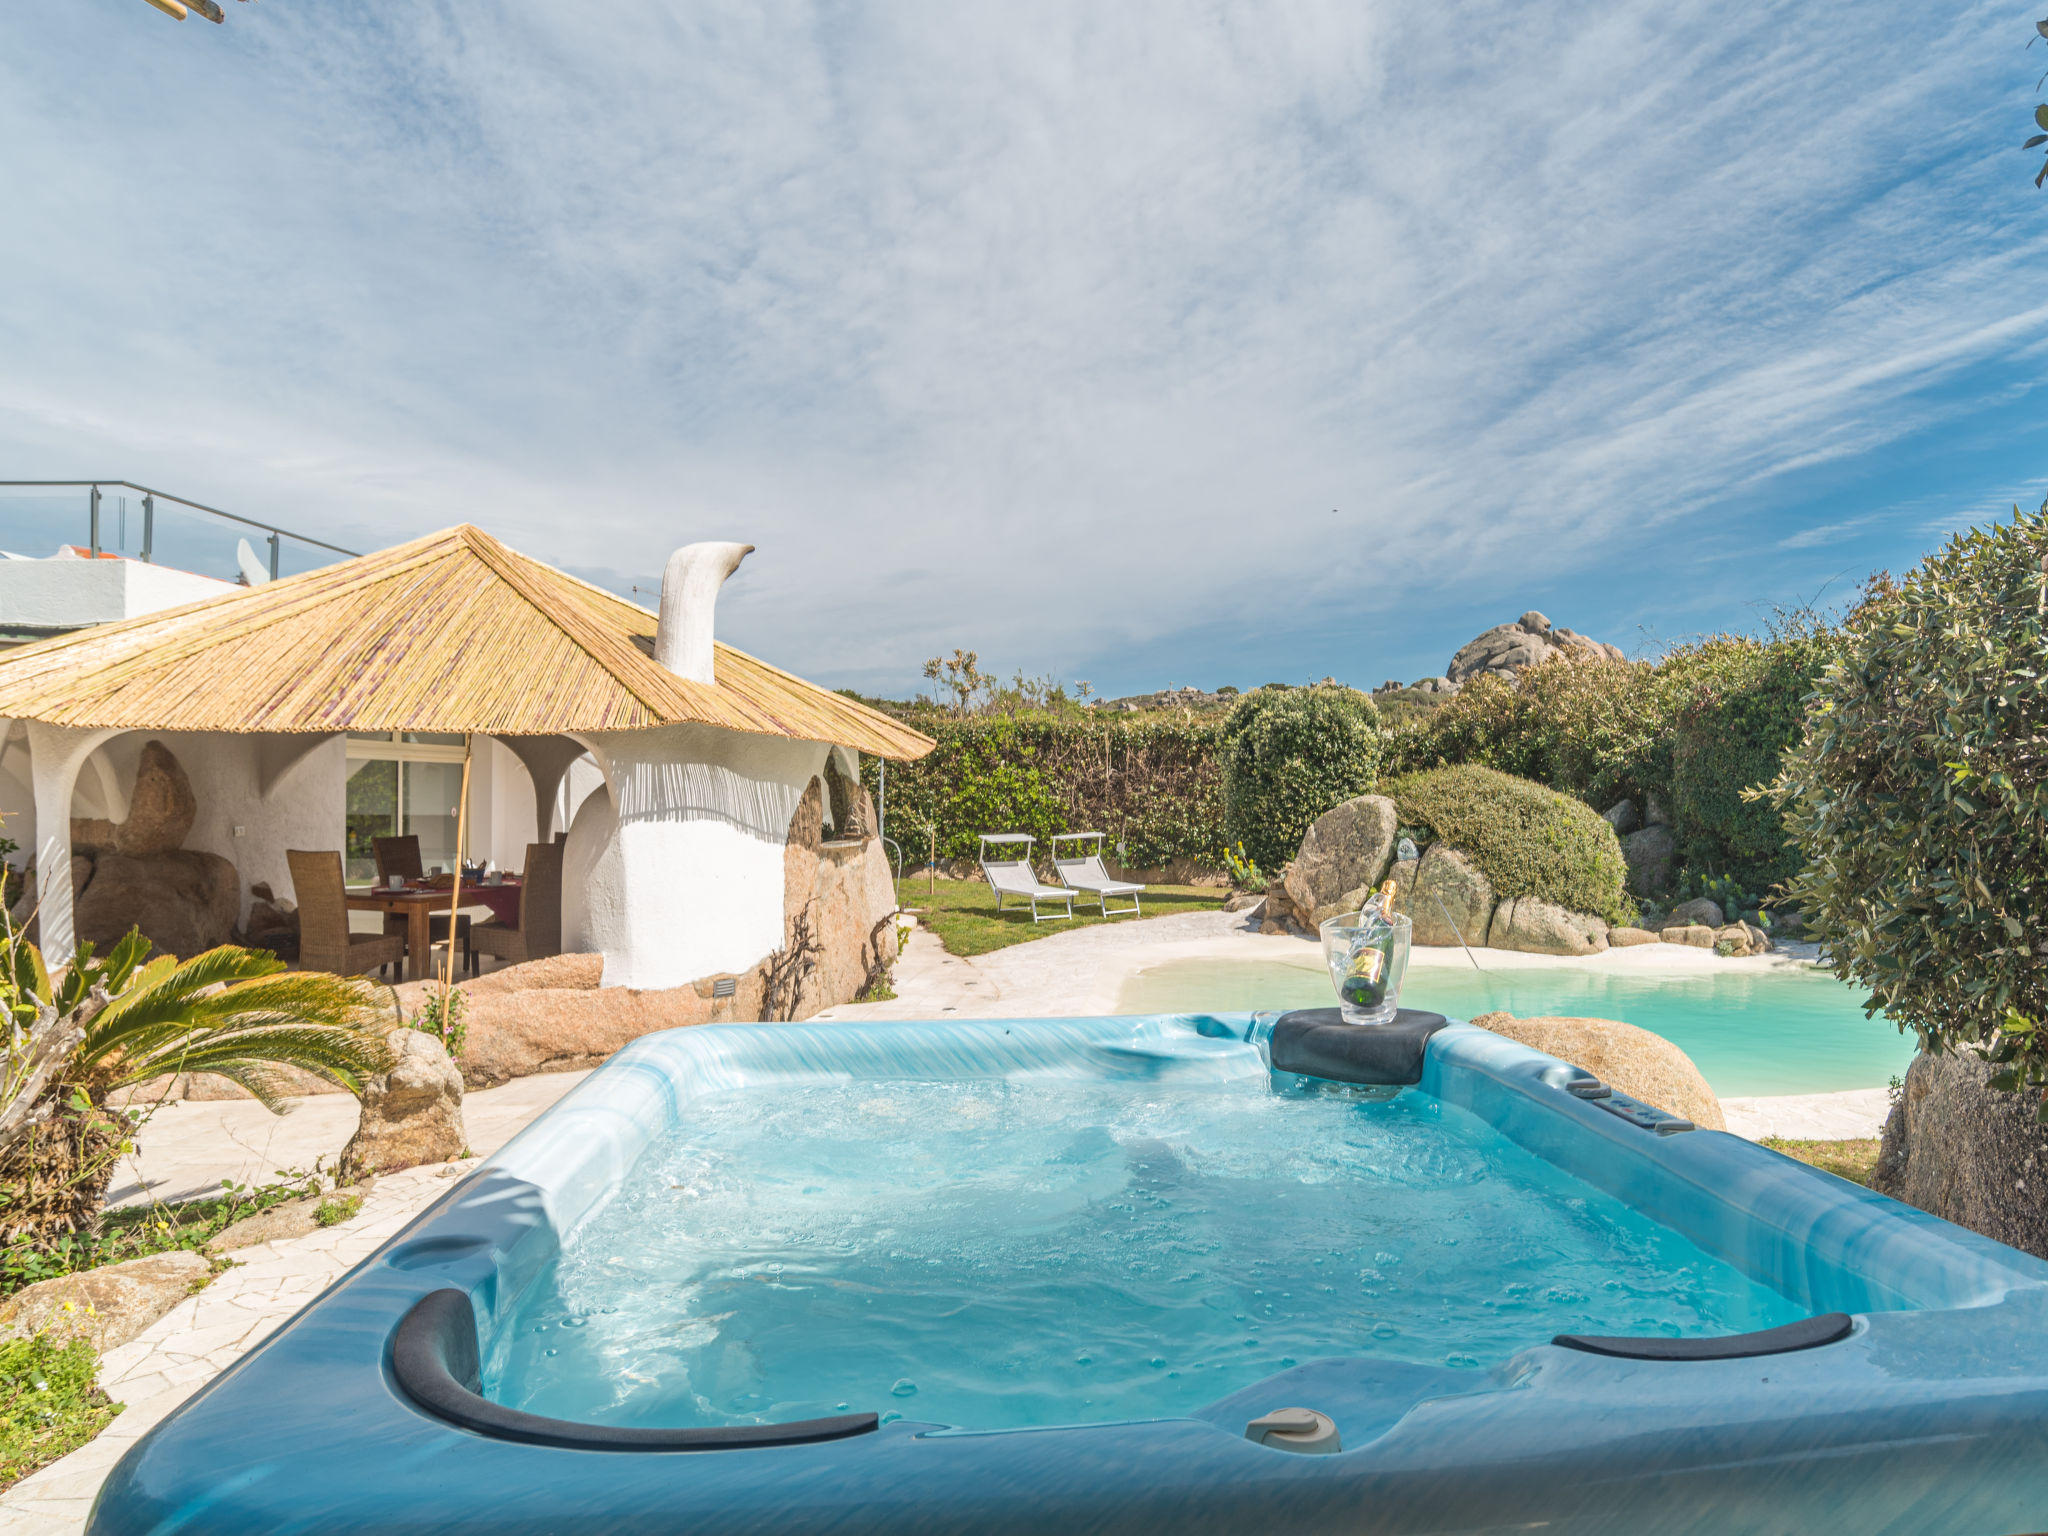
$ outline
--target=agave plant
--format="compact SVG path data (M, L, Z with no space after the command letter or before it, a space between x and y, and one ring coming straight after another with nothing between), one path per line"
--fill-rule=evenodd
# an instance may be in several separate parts
M110 1110L109 1096L182 1072L211 1072L237 1082L277 1114L290 1087L280 1068L298 1068L359 1094L366 1079L390 1064L385 1036L397 1021L394 1009L367 979L288 971L269 953L225 945L184 961L170 955L147 961L150 943L134 930L103 957L82 943L69 966L53 980L37 948L12 929L0 933L0 1005L8 1013L6 1049L0 1065L0 1237L46 1237L95 1222L117 1157L133 1132L137 1112Z

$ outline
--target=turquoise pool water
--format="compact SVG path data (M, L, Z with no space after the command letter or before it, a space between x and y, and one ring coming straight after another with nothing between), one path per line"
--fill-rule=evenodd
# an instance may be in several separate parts
M1775 1326L1804 1311L1656 1222L1526 1152L1473 1115L1420 1093L1339 1088L1277 1093L1254 1056L1241 1079L1102 1081L1077 1074L992 1080L868 1080L729 1092L689 1102L686 1128L649 1147L611 1200L524 1293L496 1335L485 1391L527 1411L607 1424L708 1425L778 1421L871 1407L907 1418L985 1429L1180 1415L1304 1360L1363 1354L1480 1371L1561 1331L1695 1336Z
M1484 973L1434 965L1409 969L1400 1001L1462 1019L1503 1008L1520 1016L1587 1016L1620 1019L1659 1034L1687 1052L1719 1096L1816 1093L1880 1087L1905 1074L1915 1043L1882 1018L1865 1018L1860 994L1816 969L1789 967L1681 977L1653 977L1580 969L1517 969ZM1302 964L1201 959L1172 962L1141 973L1127 982L1118 1000L1118 1013L1187 1012L1333 1006L1329 977L1319 963L1305 958Z

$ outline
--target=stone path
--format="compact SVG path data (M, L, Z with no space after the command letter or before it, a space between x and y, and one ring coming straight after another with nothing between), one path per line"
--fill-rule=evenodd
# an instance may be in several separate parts
M125 1409L96 1440L0 1493L0 1536L79 1536L103 1479L130 1445L176 1406L275 1330L340 1276L368 1256L588 1073L542 1075L466 1096L463 1113L475 1159L410 1170L378 1179L355 1219L333 1228L233 1251L234 1265L135 1339L103 1357L100 1383ZM166 1105L151 1124L140 1162L158 1188L216 1190L223 1175L261 1183L278 1166L311 1166L314 1156L337 1152L355 1125L356 1100L346 1095L322 1095L299 1101L291 1114L277 1118L252 1101L194 1101Z
M478 1163L470 1161L405 1171L379 1180L353 1221L301 1237L235 1251L236 1264L132 1341L104 1357L100 1384L125 1409L96 1440L16 1484L0 1498L0 1532L8 1536L79 1536L103 1479L130 1445L180 1403L277 1328L343 1273L365 1258Z
M171 1202L219 1192L223 1178L255 1186L275 1181L279 1169L311 1169L323 1155L330 1168L356 1126L360 1107L352 1095L337 1092L296 1099L287 1115L274 1115L252 1099L173 1101L157 1107L138 1138L138 1151L124 1160L109 1192L109 1204L130 1205L153 1199ZM589 1074L577 1072L539 1075L465 1095L463 1111L471 1149L486 1156Z

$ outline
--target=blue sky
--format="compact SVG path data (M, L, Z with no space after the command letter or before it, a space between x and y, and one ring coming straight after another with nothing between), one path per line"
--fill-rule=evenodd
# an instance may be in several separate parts
M2021 152L2041 61L2027 13L1983 5L1474 4L1397 0L1261 5L521 5L272 0L230 5L227 25L169 21L137 0L8 6L0 31L0 478L121 475L363 548L464 521L625 590L691 538L743 538L761 547L726 590L721 635L822 682L906 693L926 656L964 645L998 668L1089 679L1100 690L1429 675L1464 638L1528 609L1644 653L1906 566L1949 531L2048 492L2038 385L2048 333L2048 204Z

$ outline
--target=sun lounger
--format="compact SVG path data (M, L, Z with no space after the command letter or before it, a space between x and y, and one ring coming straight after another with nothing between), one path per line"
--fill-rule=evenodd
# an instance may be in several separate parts
M1073 918L1072 901L1076 891L1067 888L1045 886L1039 882L1030 862L1030 850L1036 839L1027 834L983 834L980 839L979 863L985 877L998 898L998 911L1002 911L1005 898L1012 896L1030 901L1034 922ZM1040 901L1065 903L1066 911L1041 916L1037 908ZM1014 851L1015 858L1005 859L1000 855Z
M1104 916L1123 915L1140 915L1138 897L1146 888L1143 884L1112 878L1107 871L1102 857L1104 834L1097 832L1057 834L1052 840L1053 861L1060 878L1076 890L1097 896ZM1111 896L1128 896L1133 904L1127 908L1110 909L1106 903ZM1061 843L1072 844L1063 854Z

